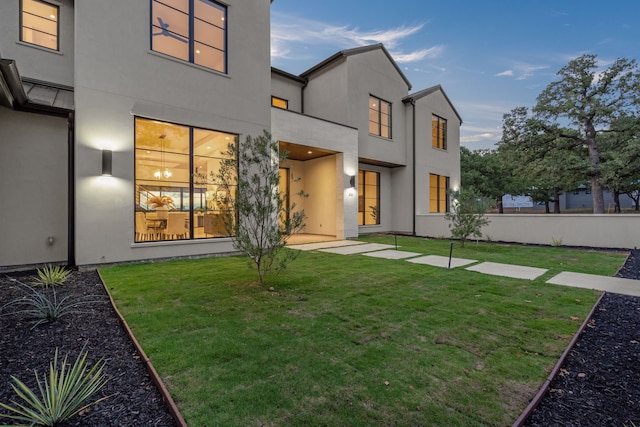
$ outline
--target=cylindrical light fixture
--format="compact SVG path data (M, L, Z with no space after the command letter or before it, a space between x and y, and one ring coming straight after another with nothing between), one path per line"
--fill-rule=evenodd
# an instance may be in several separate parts
M112 176L112 151L110 150L105 149L103 150L102 151L102 175L105 176Z

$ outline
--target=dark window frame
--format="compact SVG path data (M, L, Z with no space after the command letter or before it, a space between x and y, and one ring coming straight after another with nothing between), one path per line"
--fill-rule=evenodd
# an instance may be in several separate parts
M369 104L368 109L377 112L377 122L373 122L369 118L369 133L372 135L387 139L392 139L392 103L378 97L374 95L370 94L369 97ZM383 130L382 119L383 114L382 108L383 103L388 106L388 136L383 135L382 128ZM377 129L375 133L371 132L371 123L377 123ZM376 102L377 108L373 109L371 107L371 101L373 98Z
M153 8L154 4L159 4L174 9L169 5L165 4L162 0L150 0L150 13L149 44L150 50L198 66L224 74L228 74L228 9L227 5L218 2L214 0L189 0L189 10L188 14L189 24L188 44L189 52L189 57L187 61L183 59L158 50L153 50L153 39L154 29L158 31L159 27L153 21ZM195 25L196 19L221 29L224 31L224 48L222 49L212 46L195 39ZM195 43L201 43L213 49L223 52L224 60L224 64L223 71L197 63L195 60ZM195 1L203 1L206 3L210 3L220 8L224 11L224 28L204 20L195 16Z
M448 127L447 119L434 114L432 114L432 147L443 150L447 150L447 125ZM434 122L436 130L435 135L433 132ZM436 137L434 141L434 136Z
M358 171L359 179L358 186L363 188L363 194L358 194L359 203L358 216L358 226L373 226L381 224L380 211L380 187L381 173L377 171L361 169ZM375 174L376 202L376 224L366 224L366 215L369 213L365 202L367 198L367 192L366 194L367 184L366 177L367 173L371 173Z
M35 46L52 51L60 52L60 5L43 0L30 0L36 3L40 3L55 8L57 12L56 29L56 34L52 34L56 39L56 48L54 49L48 47L43 45L31 42L24 40L23 35L23 30L24 26L23 19L23 15L28 12L24 12L24 0L20 0L19 27L19 40L24 43ZM50 34L43 31L32 29L33 30L45 34ZM51 20L51 18L47 17L37 17L47 20Z
M430 196L430 202L435 199L436 203L436 210L432 211L430 206L429 213L445 213L450 211L450 201L447 192L450 186L450 177L442 175L434 174L430 173L429 178L431 181L431 176L436 176L436 188L435 190L436 194L436 198ZM443 189L445 191L444 202L444 206L442 206L442 201L440 198L440 193ZM444 188L441 187L441 178L445 178L444 183ZM429 191L432 191L431 184L429 182Z
M275 108L278 108L288 110L289 108L288 104L288 100L286 99L274 96L271 96L271 106ZM285 107L281 107L277 105L274 104L274 101L277 101L275 100L283 102L285 105Z

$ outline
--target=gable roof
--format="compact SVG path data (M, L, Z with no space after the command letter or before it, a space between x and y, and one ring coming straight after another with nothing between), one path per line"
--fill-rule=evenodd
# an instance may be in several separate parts
M312 74L344 58L362 53L380 50L385 54L398 73L408 86L408 90L411 90L412 86L410 82L382 43L372 45L364 46L340 51L299 75L301 77L307 79Z
M463 121L461 117L455 108L453 104L442 87L443 86L439 85L439 84L407 96L401 100L405 103L414 102L422 98L438 91L440 91L444 97L459 120L462 125Z

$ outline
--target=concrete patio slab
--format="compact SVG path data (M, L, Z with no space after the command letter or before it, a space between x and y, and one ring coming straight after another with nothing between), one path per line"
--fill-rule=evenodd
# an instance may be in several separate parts
M444 256L430 255L421 257L407 260L409 262L420 264L424 264L439 267L448 268L449 264L449 258ZM474 260L458 258L451 258L451 266L452 268L464 266L478 261Z
M567 272L562 272L546 281L547 283L559 285L592 289L614 293L636 296L640 296L640 280L627 279L615 277L603 276L579 273Z
M421 255L421 253L394 250L389 248L388 250L384 250L373 252L365 253L362 255L379 258L390 259L404 259L414 257Z
M362 245L365 243L360 241L348 240L333 240L335 241L330 241L310 243L294 245L287 246L288 248L306 251L314 250L318 250L328 248L349 246L356 245Z
M485 274L500 276L523 279L533 280L545 273L547 269L507 264L484 262L483 263L466 268L467 270L479 272Z
M345 255L358 254L393 248L395 247L392 245L373 243L366 244L354 245L349 246L339 247L334 248L322 249L321 252L325 252Z

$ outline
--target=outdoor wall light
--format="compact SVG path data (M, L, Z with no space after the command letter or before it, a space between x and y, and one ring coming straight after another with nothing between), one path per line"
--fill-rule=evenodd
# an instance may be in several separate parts
M102 150L102 176L112 176L112 150L109 150L106 149Z
M349 183L351 188L355 188L355 177L356 179L355 175L351 175L350 178Z

